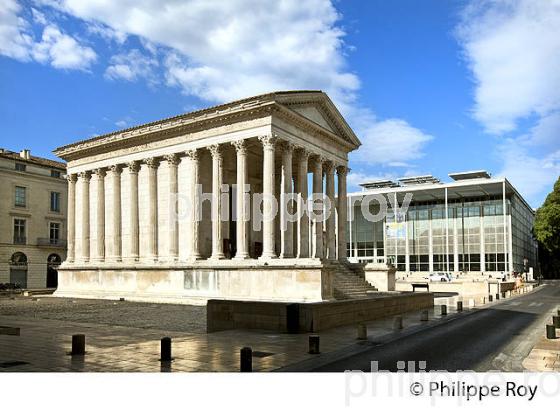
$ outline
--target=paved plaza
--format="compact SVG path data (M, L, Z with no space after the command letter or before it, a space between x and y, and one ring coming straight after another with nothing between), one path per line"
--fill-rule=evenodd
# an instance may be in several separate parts
M0 371L36 372L55 371L121 372L200 371L208 372L223 371L239 371L239 350L246 345L252 347L254 353L253 366L254 371L271 371L307 360L316 360L343 355L345 351L366 347L380 339L398 335L399 330L393 331L393 317L367 324L369 340L365 342L356 341L357 331L355 326L346 326L320 332L321 356L308 354L308 334L281 334L263 331L235 330L206 334L206 307L196 306L140 303L99 300L69 299L50 297L35 298L0 299L0 326L20 327L20 336L0 334ZM454 298L440 299L438 303L449 302L449 316L441 318L439 305L429 311L429 322L420 322L420 312L413 312L403 315L403 324L406 331L432 325L441 320L452 320L454 311ZM169 365L162 365L159 360L160 339L166 336L173 338L173 362ZM71 335L79 333L86 334L86 355L82 357L73 357L68 354L71 349Z

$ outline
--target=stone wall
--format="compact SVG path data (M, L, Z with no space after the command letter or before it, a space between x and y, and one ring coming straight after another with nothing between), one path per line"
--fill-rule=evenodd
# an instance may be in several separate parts
M314 332L340 326L370 321L396 314L432 307L434 303L433 294L429 293L380 293L378 297L362 299L339 301L328 301L316 303L295 303L251 302L231 300L209 300L207 306L207 332L235 329L262 329L280 332Z

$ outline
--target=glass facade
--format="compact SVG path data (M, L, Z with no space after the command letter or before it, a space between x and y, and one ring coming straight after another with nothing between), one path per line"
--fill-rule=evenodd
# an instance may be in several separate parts
M406 212L395 216L390 207L385 218L378 222L370 222L363 216L359 200L352 209L353 219L347 226L347 238L351 239L347 246L349 260L355 261L383 263L387 262L395 265L399 271L412 272L522 272L530 266L536 268L537 257L535 243L531 233L534 213L520 198L513 195L505 198L506 212L504 216L503 196L494 195L483 198L466 198L450 200L447 204L447 218L444 198L431 202L411 203ZM373 214L378 213L378 208L369 210ZM443 190L439 187L440 197Z

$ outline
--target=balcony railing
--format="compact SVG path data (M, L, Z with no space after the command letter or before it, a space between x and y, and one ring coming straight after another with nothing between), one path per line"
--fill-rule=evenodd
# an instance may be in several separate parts
M67 241L66 240L50 238L38 238L37 241L37 245L39 246L54 247L66 247L67 243Z

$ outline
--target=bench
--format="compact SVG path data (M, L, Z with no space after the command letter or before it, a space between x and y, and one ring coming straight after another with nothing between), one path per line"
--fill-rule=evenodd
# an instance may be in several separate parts
M429 284L427 283L413 283L412 286L412 291L415 292L417 288L422 288L426 289L427 292L429 292Z

